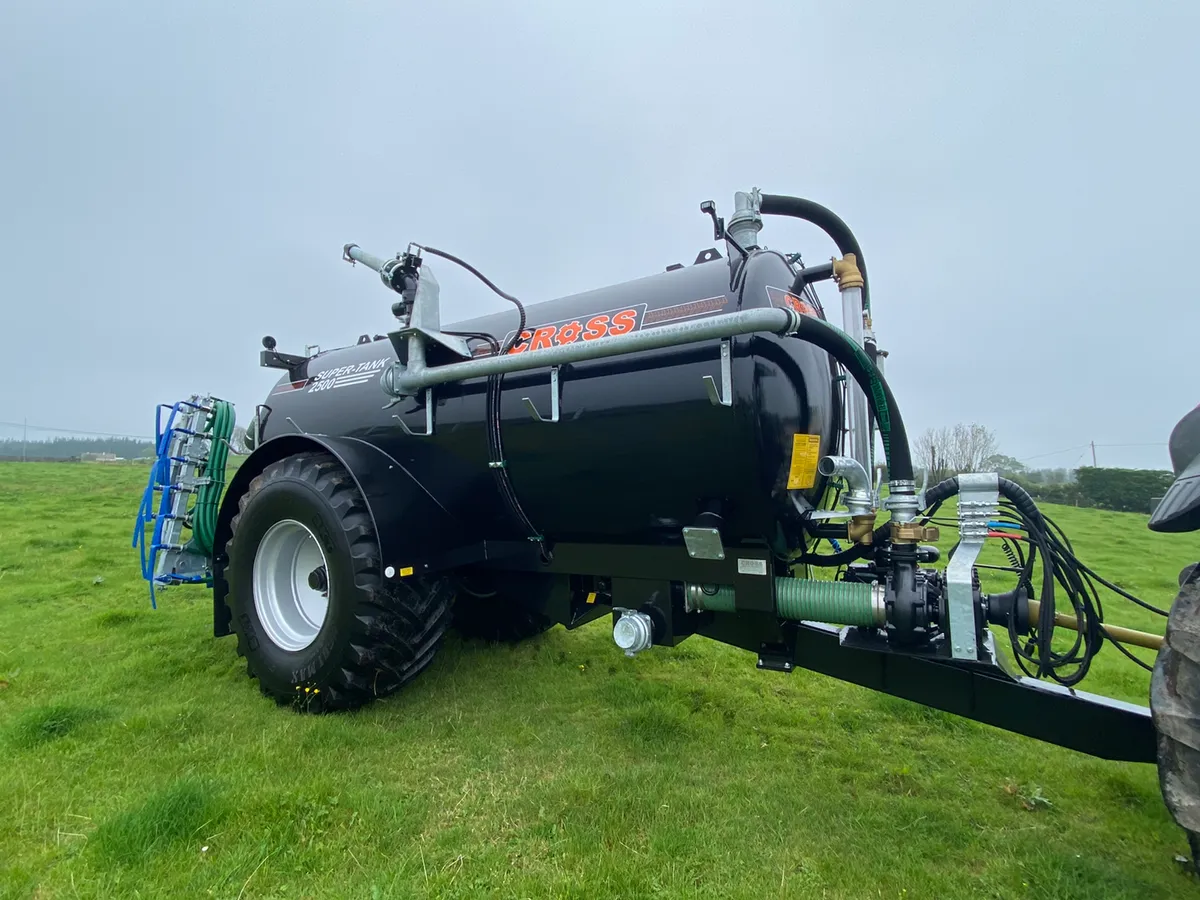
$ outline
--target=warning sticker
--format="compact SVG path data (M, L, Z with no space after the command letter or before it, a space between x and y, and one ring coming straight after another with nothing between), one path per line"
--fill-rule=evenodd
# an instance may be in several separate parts
M800 490L812 488L815 484L820 451L820 436L809 434L794 434L793 439L793 447L787 485L787 490Z
M811 304L788 291L769 285L766 289L769 300L774 307L788 307L803 315L819 318L824 318Z

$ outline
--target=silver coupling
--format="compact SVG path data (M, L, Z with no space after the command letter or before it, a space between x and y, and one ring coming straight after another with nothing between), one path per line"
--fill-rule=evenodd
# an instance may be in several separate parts
M763 225L760 212L761 204L761 192L757 187L750 192L736 192L734 196L735 211L726 227L726 233L744 248L757 246L757 235Z
M399 368L399 363L392 363L383 370L381 374L379 383L382 389L388 396L396 397L403 396L395 390L395 377L397 368Z
M633 657L638 653L650 648L653 644L653 622L647 614L623 608L613 609L619 616L613 627L613 639L617 646L624 651L627 657Z
M920 506L915 492L916 488L915 482L911 480L891 480L889 484L889 495L886 505L891 514L893 523L898 524L906 523L915 519L920 511Z
M881 628L886 627L887 620L886 588L883 583L877 582L871 586L872 609L875 625Z

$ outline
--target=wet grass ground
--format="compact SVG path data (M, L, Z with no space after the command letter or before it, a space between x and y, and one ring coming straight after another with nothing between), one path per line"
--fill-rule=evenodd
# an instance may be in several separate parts
M614 649L604 620L570 634L560 628L514 649L450 641L433 666L404 693L354 714L314 718L277 708L259 695L228 639L212 639L210 594L201 588L171 589L152 612L129 538L146 470L78 464L0 464L0 897L214 897L218 898L531 897L1146 898L1200 896L1200 888L1173 861L1187 846L1162 805L1153 766L1106 763L799 670L791 676L756 671L752 655L699 639L627 660ZM1153 603L1169 605L1179 568L1200 556L1197 536L1154 536L1142 516L1048 507L1092 567ZM1106 647L1084 687L1091 691L1145 704L1149 676ZM1114 599L1105 606L1109 621L1159 631L1161 622Z

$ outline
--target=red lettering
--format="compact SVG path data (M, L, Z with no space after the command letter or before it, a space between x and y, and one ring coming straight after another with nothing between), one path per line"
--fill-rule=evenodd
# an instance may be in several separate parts
M583 336L583 341L589 341L605 337L608 333L608 327L609 317L606 315L598 315L589 320L586 326Z
M810 316L816 316L815 310L806 302L790 294L786 295L788 304L791 308L803 315Z
M520 337L522 341L509 351L510 354L515 354L523 352L529 348L529 341L533 334L528 330L522 331Z
M627 333L635 329L637 312L633 309L627 309L614 315L612 321L612 327L609 332L614 335L618 335Z
M551 340L558 329L554 326L541 326L534 333L530 345L530 349L535 351L541 349L549 349L552 347Z
M578 321L574 321L564 325L558 329L557 342L560 346L576 342L579 338L583 326Z

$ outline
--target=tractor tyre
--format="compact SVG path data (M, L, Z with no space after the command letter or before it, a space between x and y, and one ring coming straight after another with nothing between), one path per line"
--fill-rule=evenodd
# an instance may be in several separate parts
M452 627L463 638L491 643L516 644L541 634L553 627L555 621L536 610L536 606L545 599L552 587L552 580L546 576L533 574L507 573L503 575L468 573L457 575L455 610Z
M226 575L238 654L246 658L248 675L257 679L263 694L304 711L319 712L351 709L394 692L420 673L433 660L452 617L453 589L447 578L406 578L394 584L383 579L380 549L368 507L348 471L328 453L299 453L269 465L251 481L231 525Z
M1157 751L1160 788L1166 805L1175 821L1187 834L1194 862L1200 864L1200 567L1193 565L1181 571L1179 592L1171 607L1163 645L1157 656L1151 679L1150 698L1151 715L1157 734Z

